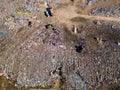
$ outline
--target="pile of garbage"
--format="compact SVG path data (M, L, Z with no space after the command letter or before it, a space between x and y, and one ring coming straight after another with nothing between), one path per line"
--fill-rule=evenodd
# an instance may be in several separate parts
M95 89L97 86L101 86L105 84L115 83L120 80L119 64L120 54L120 48L115 42L115 40L119 40L119 28L120 30L119 24L108 23L102 21L98 26L96 22L92 23L86 23L82 28L78 28L75 26L73 26L73 31L68 30L65 26L57 26L49 22L44 25L39 24L38 27L35 27L30 30L26 30L26 26L25 28L24 25L28 25L31 29L32 25L31 19L37 19L42 11L42 15L46 14L45 15L47 19L52 17L51 8L46 8L45 5L44 0L39 1L39 0L34 1L32 0L22 0L22 3L17 4L13 1L19 7L15 6L5 20L3 20L5 25L11 30L19 26L23 26L22 28L16 29L16 32L11 32L11 37L9 37L7 44L0 44L0 48L6 45L8 46L6 50L7 54L5 53L3 54L3 58L0 57L1 63L3 60L3 64L0 64L0 73L6 72L9 80L14 81L16 85L23 87L46 87L51 86L56 78L59 79L65 83L69 90L86 90L92 85ZM3 31L0 31L0 38L4 38L7 33ZM55 1L56 4L60 0L48 0L51 2ZM115 38L110 39L113 34ZM99 1L97 0L87 0L90 1ZM118 35L117 37L114 35Z
M33 1L31 0L27 1L26 0L22 1L18 1L20 2L15 1L11 1L11 3L10 1L6 1L6 2L5 1L0 4L5 3L9 3L10 3L9 7L7 5L7 7L5 6L0 9L0 11L3 13L0 13L0 21L2 21L5 25L9 27L9 29L14 29L12 28L19 27L21 25L26 25L26 24L28 21L29 20L40 18L42 16L43 16L45 9L46 7L46 11L49 11L49 13L51 13L50 11L48 7L47 9L47 2L43 0L38 1L38 0ZM58 6L56 5L59 4L60 1L59 0L55 0L53 1L49 1L49 4L50 2L52 6L54 7ZM46 16L47 14L47 12L45 12ZM7 9L9 8L9 10ZM52 14L51 15L52 17Z
M89 3L91 2L92 3L104 1L106 0L87 0L88 4Z
M102 7L93 9L91 12L92 15L104 16L109 17L115 17L119 18L120 16L120 7L116 6L111 6L113 7Z

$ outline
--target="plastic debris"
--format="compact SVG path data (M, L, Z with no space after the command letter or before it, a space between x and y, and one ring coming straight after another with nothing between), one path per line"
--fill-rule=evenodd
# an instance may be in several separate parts
M44 15L47 17L52 16L51 8L46 8L44 12Z
M19 11L17 11L16 14L20 16L23 16L23 12Z
M52 24L48 24L44 26L46 27L44 28L49 29L56 30L55 26Z
M76 34L78 31L77 27L74 25L73 26L72 31Z
M44 3L40 2L38 2L37 5L42 8L46 8L45 7Z

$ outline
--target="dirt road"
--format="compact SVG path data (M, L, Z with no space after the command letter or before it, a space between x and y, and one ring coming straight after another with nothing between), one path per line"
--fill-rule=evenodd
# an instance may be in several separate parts
M83 11L80 7L79 9L83 12L85 12L83 13L77 13L78 7L77 9L76 5L67 5L65 6L61 6L60 8L56 9L55 9L54 13L54 17L51 19L55 19L52 21L55 21L60 24L61 23L63 23L67 25L68 26L70 26L74 24L76 22L71 21L72 18L76 18L77 17L86 19L91 21L96 20L113 21L111 22L120 22L120 18L110 17L100 16L96 16L90 15L85 13L86 11L88 14L89 9L88 11L88 7L90 8L91 7L91 8L96 6L92 5L92 6L87 6L86 9L85 7ZM110 5L111 5L111 4L109 1Z

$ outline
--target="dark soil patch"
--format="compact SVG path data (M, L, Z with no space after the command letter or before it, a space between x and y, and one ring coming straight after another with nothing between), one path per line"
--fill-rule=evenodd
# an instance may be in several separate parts
M80 17L75 17L71 19L71 21L76 22L87 22L87 19Z

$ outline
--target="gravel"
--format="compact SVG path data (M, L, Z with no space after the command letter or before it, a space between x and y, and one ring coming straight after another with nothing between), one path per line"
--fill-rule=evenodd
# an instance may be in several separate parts
M102 7L93 9L91 12L92 15L104 16L111 17L115 17L119 18L120 16L120 7L116 6L111 6L113 7Z

